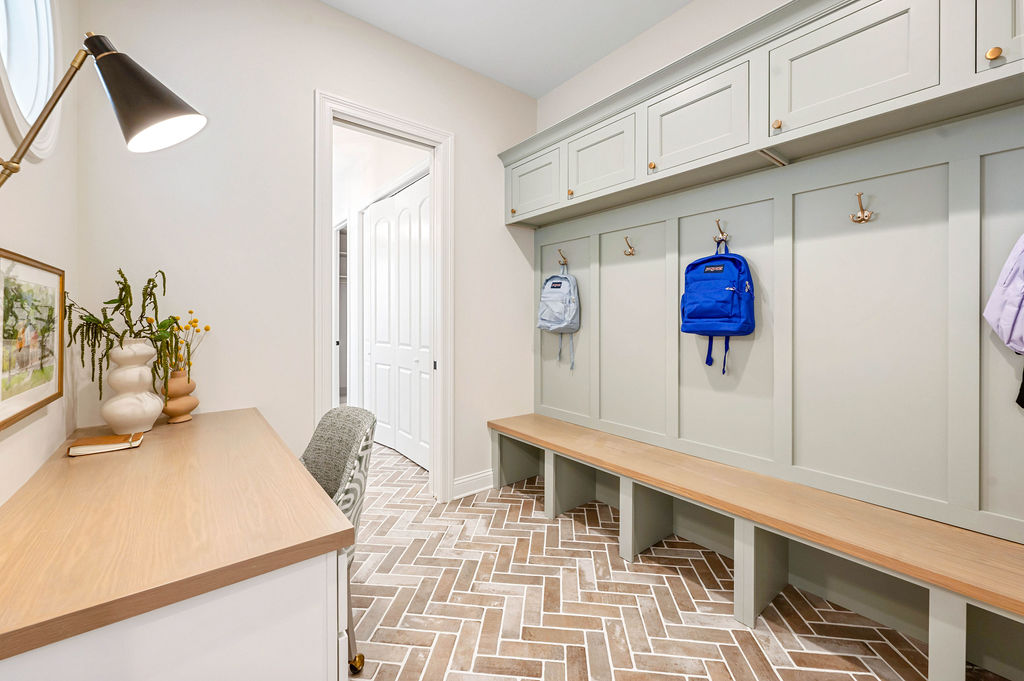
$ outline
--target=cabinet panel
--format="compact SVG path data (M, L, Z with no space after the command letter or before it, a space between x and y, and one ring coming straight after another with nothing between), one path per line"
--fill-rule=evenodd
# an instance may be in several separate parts
M559 149L555 148L536 157L512 167L508 170L510 186L509 196L512 215L523 215L557 203L561 196L561 178Z
M748 98L749 94L748 63L744 63L730 70L658 100L647 107L648 143L648 161L656 165L649 169L650 174L745 144L749 141Z
M540 332L540 405L582 415L589 415L591 345L592 315L587 313L597 301L593 297L590 277L590 238L582 238L542 246L540 257L541 280L560 271L558 248L562 250L569 264L569 272L576 277L579 289L581 307L580 320L580 330L571 339L567 333L562 340L562 359L558 360L559 334ZM575 346L575 370L570 369L571 349Z
M655 223L607 233L600 235L600 420L628 426L663 435L666 429L665 379L667 340L665 315L672 312L666 309L666 260L665 223ZM624 236L628 236L636 255L626 257Z
M732 235L730 247L748 259L754 280L756 329L752 335L731 338L727 375L721 374L721 359L724 353L724 344L721 338L715 340L715 364L709 368L704 362L708 338L691 334L679 334L680 371L679 400L680 435L683 439L767 459L771 459L773 439L773 297L774 291L773 202L769 200L685 217L679 220L680 272L693 260L711 254L714 244L711 237L716 232L714 219L721 219L723 228Z
M632 180L635 176L635 113L568 141L568 188L571 199Z
M949 330L948 167L936 166L794 195L793 363L794 463L798 466L910 494L942 499L947 498ZM877 212L869 223L852 224L848 210L856 192L864 192L866 208Z
M976 0L977 24L977 70L981 72L1007 64L1024 58L1024 0ZM1001 53L995 57L994 49Z
M934 0L881 0L876 3L771 50L769 58L770 72L769 78L770 115L766 125L779 120L768 129L776 135L938 84L939 71L938 13L939 3Z
M1024 457L1020 454L1024 440L1024 412L1013 402L1019 388L1024 358L1018 356L1001 342L986 322L981 323L981 506L983 510L1024 520ZM1024 195L1020 187L1020 170L1024 165L1024 149L1017 149L982 158L982 304L986 301L1012 248L1022 231L1021 217L1024 213Z

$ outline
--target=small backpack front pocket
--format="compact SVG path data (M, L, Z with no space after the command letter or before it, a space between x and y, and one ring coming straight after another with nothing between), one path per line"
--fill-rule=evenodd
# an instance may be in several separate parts
M685 292L685 302L684 315L686 319L726 319L731 317L735 314L737 301L737 287L736 282L721 280L691 282Z

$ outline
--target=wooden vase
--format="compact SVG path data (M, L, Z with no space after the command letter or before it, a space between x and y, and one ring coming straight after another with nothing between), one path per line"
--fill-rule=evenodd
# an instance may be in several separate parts
M168 423L174 424L186 422L192 420L191 412L198 406L199 400L190 394L196 389L196 383L188 378L186 370L177 370L171 372L165 388L167 399L162 412L169 417Z

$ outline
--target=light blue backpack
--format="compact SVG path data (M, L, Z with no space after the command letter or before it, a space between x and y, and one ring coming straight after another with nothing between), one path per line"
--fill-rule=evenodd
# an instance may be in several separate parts
M575 356L573 334L580 329L580 307L577 280L573 275L569 274L566 265L562 265L560 273L548 277L543 284L538 309L538 322L537 327L541 330L559 334L558 360L561 360L563 334L570 333L570 370L574 369Z

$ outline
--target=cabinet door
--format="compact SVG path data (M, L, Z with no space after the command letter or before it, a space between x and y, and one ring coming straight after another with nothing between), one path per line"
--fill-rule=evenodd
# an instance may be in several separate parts
M555 148L538 156L514 166L507 170L510 185L509 192L509 216L521 216L557 203L561 193L559 148Z
M976 8L977 18L977 71L981 72L1024 58L1024 0L977 0Z
M648 172L651 174L745 144L749 141L748 108L748 62L744 63L725 72L671 94L647 106L648 142Z
M568 141L568 197L571 199L635 179L635 113Z
M939 84L939 51L938 2L934 0L881 0L875 3L771 50L769 58L770 72L770 116L766 124L773 136Z

